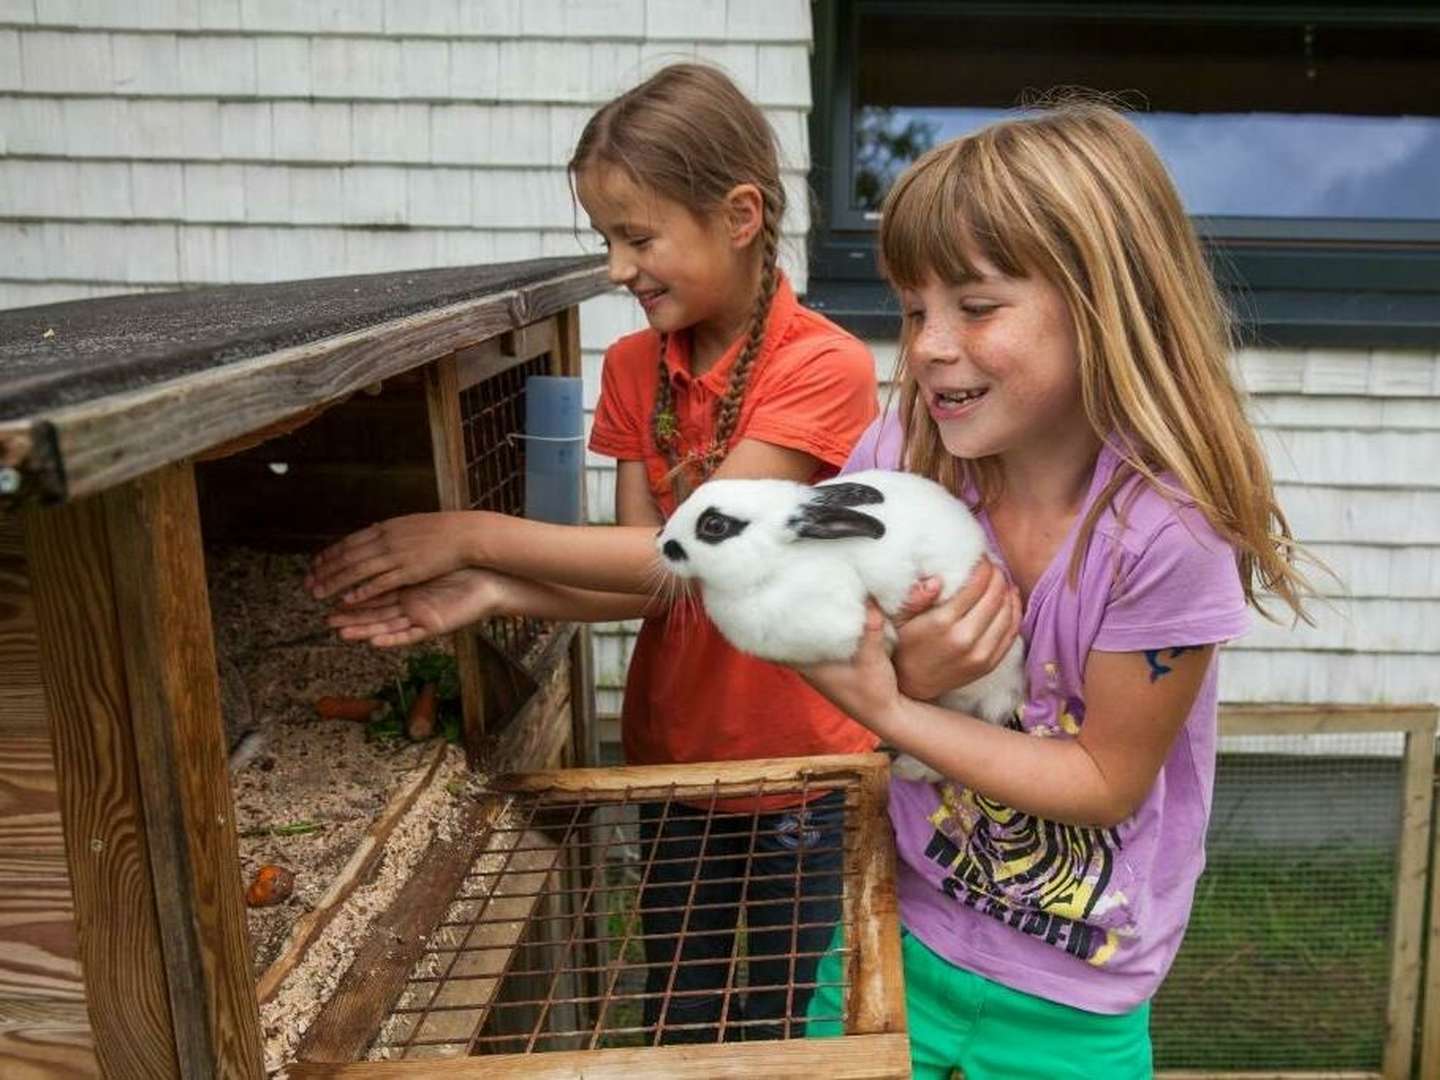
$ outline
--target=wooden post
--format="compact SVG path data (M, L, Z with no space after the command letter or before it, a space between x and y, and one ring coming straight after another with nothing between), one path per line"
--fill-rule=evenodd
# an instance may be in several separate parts
M161 942L180 1073L185 1077L261 1078L263 1067L248 931L240 884L238 844L233 815L212 628L192 465L184 463L164 467L102 495L120 644L124 662Z
M1440 1076L1440 813L1432 802L1431 817L1429 919L1426 966L1426 980L1423 992L1423 1006L1419 1076L1424 1077ZM1440 711L1432 712L1427 747L1433 759L1437 721L1440 721Z
M849 961L850 974L845 1012L847 1034L890 1034L906 1032L894 846L890 836L891 825L888 816L889 765L882 760L863 771L854 812L860 815L854 843L855 865L845 893L846 925L855 928Z
M50 721L82 973L96 1058L104 1075L118 1077L173 1077L179 1074L145 826L145 814L103 509L97 498L26 514L24 521L40 645L41 667Z
M425 370L426 397L440 509L445 512L470 508L470 501L460 407L460 390L456 356L451 354L431 363ZM478 642L472 629L466 628L451 635L461 687L462 715L462 739L469 765L474 769L479 765L483 738L487 728Z

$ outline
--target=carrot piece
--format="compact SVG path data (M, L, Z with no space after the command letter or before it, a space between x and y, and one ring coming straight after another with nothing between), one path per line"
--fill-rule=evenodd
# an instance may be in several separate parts
M282 901L291 895L294 885L294 875L292 871L276 864L265 864L258 869L245 894L246 904L252 907L260 907L273 905Z
M383 703L375 699L340 696L325 696L315 700L315 709L318 716L327 719L338 719L362 721L368 721L375 712L382 707Z
M406 730L408 737L413 741L422 741L429 738L435 733L437 705L436 686L432 683L425 683L412 703L407 717Z

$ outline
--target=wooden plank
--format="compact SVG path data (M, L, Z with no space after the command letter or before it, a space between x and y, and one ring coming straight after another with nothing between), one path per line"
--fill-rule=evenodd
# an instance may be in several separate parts
M540 319L608 288L602 268L587 267L530 285L434 309L116 395L55 410L44 417L53 425L63 465L68 499L103 490L165 465L191 456L519 326Z
M83 1002L86 994L80 964L80 943L77 934L74 897L64 851L60 849L60 826L58 810L29 816L32 829L27 834L13 817L5 820L7 834L0 842L0 999ZM13 741L0 741L0 753L7 772L16 769L9 756L20 750ZM41 842L54 844L56 850L8 851L12 838L34 849ZM46 777L49 788L41 792L48 804L56 801L53 772ZM0 800L10 794L0 787ZM44 747L47 764L49 753L48 741Z
M1425 928L1423 918L1435 775L1436 739L1436 713L1431 709L1428 730L1411 731L1406 738L1402 811L1392 920L1390 986L1387 1014L1387 1035L1381 1070L1388 1079L1405 1080L1410 1076L1420 985Z
M188 463L165 467L103 495L112 570L145 811L152 878L158 903L160 933L181 1074L187 1077L262 1077L263 1063L246 917L238 877L239 856L229 786L216 663L193 472Z
M118 1077L171 1077L179 1075L160 944L160 931L145 836L144 813L103 511L96 499L25 514L27 555L31 567L44 682L51 723L68 867L74 900L78 947L97 1059L106 1075Z
M558 375L579 376L583 374L580 332L580 310L578 306L571 306L557 313L555 318L556 332L556 369L553 373Z
M853 850L855 875L847 879L853 887L846 890L847 925L855 928L847 1006L847 1034L903 1033L907 1031L896 881L896 859L893 832L888 813L889 769L877 763L862 772L854 813L858 814Z
M0 733L22 733L48 735L39 660L39 649L31 593L29 568L23 551L23 538L19 516L0 514Z
M525 705L501 731L488 738L482 756L482 765L488 772L507 773L559 769L573 736L570 700L570 679L569 668L563 648L560 652L561 662L546 666L547 673L536 692L532 694ZM574 627L566 627L562 632L567 645Z
M1419 1077L1440 1077L1440 814L1432 802L1430 859L1429 921L1426 946L1425 979L1422 1001Z
M796 759L763 759L663 765L629 766L527 772L523 775L503 774L491 778L493 789L552 795L557 798L599 791L674 789L676 799L707 797L715 787L710 778L720 785L751 789L762 779L769 785L805 778L812 789L834 786L880 764L888 768L887 755L869 753L846 755L820 755ZM703 775L707 780L696 783L697 774Z
M457 367L457 389L463 391L521 364L525 360L501 352L499 337L495 337L459 350L454 354Z
M1219 730L1222 735L1259 735L1359 733L1407 731L1415 732L1434 731L1435 707L1426 705L1234 705L1222 705L1219 712Z
M466 466L456 358L448 355L425 368L426 401L432 452L434 482L441 512L468 510L471 501ZM450 638L456 659L461 692L462 739L468 762L473 769L478 764L482 740L487 727L478 645L473 628L463 628L451 634Z
M310 944L315 940L358 886L369 879L383 855L387 840L397 824L409 811L421 793L431 785L447 751L447 744L442 738L432 751L429 765L414 781L399 790L372 824L344 866L314 906L292 926L280 954L257 983L256 995L261 1004L268 1000L303 957Z
M0 998L83 1002L72 891L66 866L58 787L41 680L38 637L19 517L0 517Z
M557 343L557 326L554 319L550 318L510 330L500 336L500 347L503 354L522 362L528 361L545 354L555 351Z
M528 932L534 932L532 918L538 905L553 901L546 884L560 861L560 848L541 832L529 830L491 834L491 845L477 854L475 866L503 867L503 874L478 879L494 883L495 889L487 899L474 901L476 925L439 931L445 938L436 944L461 950L447 970L446 980L433 995L422 993L419 999L440 1010L424 1016L418 1027L394 1039L444 1040L465 1045L485 1026L492 1004L500 999L539 1000L545 992L503 977L506 969L543 970L543 965L511 961ZM485 1030L509 1033L529 1032L537 1019L533 1010L506 1009ZM416 1058L424 1058L435 1048L417 1045L400 1055L406 1059L413 1048Z
M101 1073L87 1016L83 1003L40 1003L7 1001L0 997L0 1075L9 1080L77 1080L101 1077Z
M312 1023L298 1049L297 1058L304 1061L349 1062L361 1055L393 1006L422 951L424 939L440 921L464 879L499 803L489 801L472 803L462 810L460 823L449 838L435 838L407 882L385 913L376 919L333 995Z
M819 1042L800 1039L768 1042L685 1045L519 1055L499 1055L437 1061L370 1062L343 1064L301 1063L288 1067L289 1080L385 1080L402 1077L406 1080L577 1080L633 1080L664 1077L668 1080L794 1080L898 1080L911 1076L908 1038L902 1034L844 1036Z

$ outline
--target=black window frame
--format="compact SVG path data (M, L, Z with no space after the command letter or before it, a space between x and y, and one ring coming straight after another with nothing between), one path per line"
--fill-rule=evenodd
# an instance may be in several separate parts
M1257 345L1428 348L1440 347L1440 221L1198 217L1193 219L1246 340ZM894 337L899 328L895 303L875 269L875 222L851 205L854 76L856 27L863 12L930 14L954 10L956 5L927 0L815 0L815 51L812 66L813 105L810 117L811 181L817 207L810 237L808 303L865 337ZM1168 19L1284 19L1329 24L1386 20L1440 24L1437 7L1298 4L1253 7L1212 3L1165 5L1010 1L964 4L967 8L1011 16L1116 19L1163 16Z

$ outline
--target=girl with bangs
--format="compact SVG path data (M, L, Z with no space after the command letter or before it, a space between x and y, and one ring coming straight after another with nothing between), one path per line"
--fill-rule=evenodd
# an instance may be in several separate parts
M711 477L775 477L811 483L835 475L878 410L874 360L858 339L800 304L778 262L785 198L774 135L762 112L719 70L698 64L673 64L601 107L584 127L568 166L575 193L606 247L610 280L635 296L650 328L621 338L606 351L589 448L617 459L614 526L565 526L480 511L395 517L346 538L317 556L307 584L317 598L342 598L330 622L345 638L382 647L408 645L496 614L574 621L644 619L627 672L621 731L628 763L656 764L845 753L872 750L876 739L791 671L733 650L695 604L673 610L663 596L654 535L685 494ZM650 870L639 900L647 973L644 1024L660 1043L772 1038L801 1030L814 970L839 915L843 792L806 801L784 795L668 809L642 805L640 831ZM748 974L743 993L733 993L735 933L743 913Z
M929 151L897 180L884 205L879 237L884 268L902 301L901 400L864 437L847 467L913 470L944 483L975 510L1005 571L936 605L934 583L917 586L892 660L884 650L877 610L853 662L809 668L811 683L890 745L916 756L946 778L938 784L893 780L889 807L897 839L908 1018L915 1077L991 1078L1140 1077L1152 1074L1148 1007L1181 942L1203 858L1217 747L1217 646L1244 633L1260 592L1271 593L1301 617L1307 585L1294 566L1295 547L1231 371L1225 310L1177 192L1152 148L1132 125L1104 105L1073 102L997 124ZM1027 700L1005 727L925 703L991 670L1019 632L1026 642ZM839 942L822 964L811 1017L838 1013ZM814 1021L810 1035L837 1034L838 1024Z

